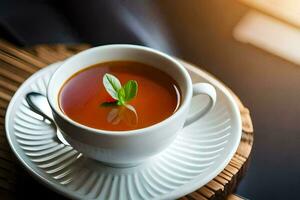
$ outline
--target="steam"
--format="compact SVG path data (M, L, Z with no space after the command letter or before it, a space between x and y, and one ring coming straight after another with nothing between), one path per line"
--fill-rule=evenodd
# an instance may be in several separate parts
M169 54L176 55L176 51L173 50L175 49L172 45L174 44L172 37L168 28L164 22L159 10L153 1L134 1L131 4L130 1L123 1L121 2L115 2L114 9L117 16L132 32L138 38L147 46L165 52Z

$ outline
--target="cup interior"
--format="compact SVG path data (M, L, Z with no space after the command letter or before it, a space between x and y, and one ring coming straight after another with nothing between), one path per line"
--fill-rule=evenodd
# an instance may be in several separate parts
M177 83L180 89L181 95L181 105L177 111L178 112L186 103L188 97L191 96L192 91L192 84L189 76L187 72L181 64L176 60L170 56L155 50L146 47L134 45L107 45L93 48L86 50L68 59L56 70L51 79L49 83L47 94L48 100L51 106L58 114L68 118L62 111L59 106L59 102L58 102L60 90L63 86L66 81L76 73L92 65L105 62L114 61L134 61L143 63L159 69L163 71L172 77ZM68 119L75 123L72 119Z

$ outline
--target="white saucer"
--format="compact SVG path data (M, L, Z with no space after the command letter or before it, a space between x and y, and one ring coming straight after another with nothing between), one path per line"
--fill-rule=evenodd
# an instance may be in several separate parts
M106 200L129 199L175 199L192 192L204 185L218 175L227 165L237 149L241 136L241 119L238 108L228 90L217 81L211 78L197 77L203 82L209 82L215 86L218 96L216 107L208 115L183 129L174 143L165 151L143 164L132 168L115 168L104 166L97 162L83 156L71 147L55 142L55 130L37 114L30 110L24 98L26 92L35 91L45 94L48 81L54 71L60 64L56 63L39 71L30 77L18 90L11 101L7 110L6 119L6 132L11 148L24 166L43 183L64 195L73 199L101 199Z

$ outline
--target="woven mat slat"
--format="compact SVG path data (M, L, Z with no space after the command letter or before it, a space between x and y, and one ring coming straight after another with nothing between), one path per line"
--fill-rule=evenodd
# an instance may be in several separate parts
M16 91L18 87L17 86L17 85L12 82L8 81L10 80L5 80L5 79L4 77L0 77L0 87L4 88L11 91L12 92Z
M30 74L34 73L37 69L37 68L30 64L24 62L20 59L16 57L14 57L6 53L7 52L0 51L0 60L17 68Z
M1 99L0 100L0 108L2 109L6 109L8 104L8 102ZM0 126L0 128L1 128L1 127Z
M225 188L225 187L229 180L226 179L220 175L216 177L215 176L214 180L223 186L224 190Z
M232 176L229 176L223 172L221 172L218 177L225 179L228 183L232 178Z
M245 200L245 199L235 195L231 194L227 197L227 200Z
M193 193L192 193L188 195L187 195L187 199L188 199L191 200L189 199L202 200L207 200L208 198L200 193L196 192L195 192ZM186 197L184 197L180 199L185 199Z
M5 109L4 108L0 108L0 116L5 116Z
M6 65L0 62L1 67L0 70L0 76L4 77L4 78L8 79L12 82L14 82L18 84L21 84L26 78L27 77L23 75L26 73L20 74L18 75L10 70L14 68L12 66L9 70L9 66Z
M216 180L216 178L213 179L213 180L206 184L207 187L212 190L216 192L220 190L224 190L224 185L223 185Z
M13 94L21 83L29 76L36 71L54 62L66 59L68 57L74 54L90 47L88 44L70 45L40 45L24 50L16 47L3 40L0 39L0 146L1 144L0 153L0 183L0 188L7 190L13 191L14 180L13 176L17 176L15 172L17 163L12 155L5 137L4 128L4 117L6 108ZM249 155L251 151L253 140L253 128L249 111L242 103L236 95L232 92L241 112L243 127L243 133L241 142L236 153L226 168L216 177L205 186L190 194L181 198L182 200L191 199L202 200L224 198L236 188L237 184L244 174L247 166ZM186 68L191 72L199 72L199 70L193 65L186 62L182 61ZM234 198L237 196L232 196L230 197Z
M37 57L37 59L43 60L47 62L47 64L51 64L51 63L66 59L67 58L75 53L79 52L90 47L91 46L83 44L79 45L72 45L68 46L64 45L57 44L59 45L50 45L52 46L46 45L38 45L29 50L29 51Z
M16 58L18 58L32 65L32 66L36 66L36 67L40 68L44 67L47 63L43 62L35 56L34 55L27 52L21 49L17 48L16 48L5 41L0 39L0 49L5 52Z

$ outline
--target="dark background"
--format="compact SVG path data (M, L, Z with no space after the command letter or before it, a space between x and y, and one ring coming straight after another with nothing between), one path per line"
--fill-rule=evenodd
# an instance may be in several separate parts
M232 29L249 9L234 0L166 0L162 1L104 0L79 0L65 1L35 0L28 1L0 0L0 36L19 46L29 46L42 43L79 43L83 42L98 45L116 43L129 43L146 45L176 56L195 64L215 75L233 90L241 99L251 112L255 133L254 143L249 170L238 188L237 193L247 198L259 200L272 199L297 199L300 182L300 118L300 67L252 46L240 43L232 38ZM43 194L43 199L63 199L62 197L51 191L37 182L25 172L18 177L20 181L17 190L18 199L39 199Z

